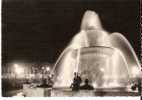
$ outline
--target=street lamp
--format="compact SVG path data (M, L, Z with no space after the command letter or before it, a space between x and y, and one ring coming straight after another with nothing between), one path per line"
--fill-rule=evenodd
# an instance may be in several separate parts
M47 72L50 71L50 67L48 67L50 66L46 67L46 70Z

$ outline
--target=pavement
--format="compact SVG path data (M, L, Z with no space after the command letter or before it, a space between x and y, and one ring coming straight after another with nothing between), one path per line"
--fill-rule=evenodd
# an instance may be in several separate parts
M98 89L94 90L89 91L91 90L85 90L73 91L69 88L65 88L59 89L59 88L57 89L55 88L51 90L52 94L53 92L55 97L61 96L65 97L63 96L68 97L66 96L70 97L75 96L75 97L78 96L76 97L80 96L78 97L85 96L140 96L138 92L136 91L127 91L119 90L121 91L106 90L96 90ZM10 91L6 93L5 97L12 97L19 96L24 97L23 91L21 88L20 90L16 90Z
M19 93L20 93L24 91L21 89L17 90L12 90L5 93L3 94L5 94L4 97L10 97L15 96Z

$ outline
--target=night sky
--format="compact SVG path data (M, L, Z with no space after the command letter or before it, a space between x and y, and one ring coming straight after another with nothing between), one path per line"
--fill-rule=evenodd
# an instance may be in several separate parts
M129 40L136 52L139 58L140 49L140 45L139 18L140 18L139 13L139 0L3 0L2 5L2 59L3 63L12 62L10 61L20 60L30 62L44 62L55 63L58 57L63 50L68 44L72 37L78 32L79 32L80 28L81 19L85 11L89 9L96 11L99 15L101 19L103 26L107 31L112 32L119 32L123 34Z

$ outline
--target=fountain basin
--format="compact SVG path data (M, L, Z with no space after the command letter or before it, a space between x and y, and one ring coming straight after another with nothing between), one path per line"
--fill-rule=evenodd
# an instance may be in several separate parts
M71 66L66 69L64 68L60 65L59 68L59 73L57 73L57 81L55 81L55 83L57 86L58 87L68 87L71 85L73 78L74 73L73 69L76 69L76 72L80 73L81 76L83 81L87 78L90 82L95 88L104 88L109 87L107 88L118 87L123 87L128 85L130 80L129 77L129 70L127 65L124 59L117 50L117 49L109 47L101 46L94 46L90 47L84 47L77 50L76 49L71 53L69 58L73 60L72 62L72 64L70 60L70 64L73 66L67 65L65 66ZM68 76L64 76L65 72L64 73L65 69L68 73L67 72ZM70 74L68 74L69 72ZM80 54L77 54L78 53Z

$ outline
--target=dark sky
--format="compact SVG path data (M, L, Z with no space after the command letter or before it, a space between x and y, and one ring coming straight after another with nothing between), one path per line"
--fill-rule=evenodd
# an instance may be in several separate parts
M60 54L67 45L73 36L79 31L80 27L80 22L84 12L88 9L96 11L99 15L105 29L110 32L114 32L119 31L117 32L123 33L130 42L138 55L139 55L140 51L140 47L139 16L139 0L3 0L2 5L2 57L3 63L12 61L17 60L22 60L32 62L45 62L54 63Z

